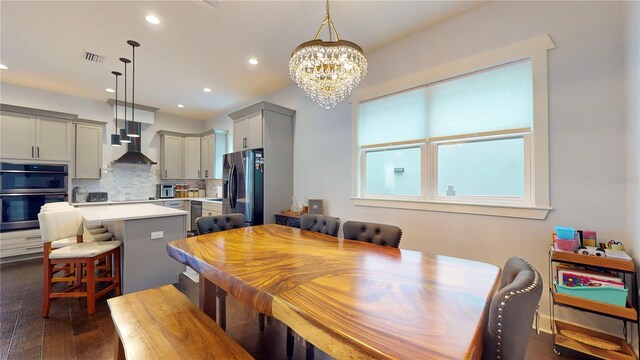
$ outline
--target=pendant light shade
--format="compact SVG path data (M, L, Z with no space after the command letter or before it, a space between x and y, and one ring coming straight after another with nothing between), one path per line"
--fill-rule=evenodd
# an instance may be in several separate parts
M353 89L363 80L367 73L367 61L360 46L352 42L340 39L329 14L329 4L327 0L326 7L326 16L319 29L314 40L308 41L300 45L293 51L289 64L290 77L306 92L308 96L324 108L329 109L333 107L350 95ZM322 29L327 26L329 34L329 42L319 39ZM332 39L335 34L335 41Z
M125 68L124 73L124 107L125 111L124 116L124 124L122 129L120 129L120 139L121 143L131 143L127 129L128 124L127 119L127 66L131 61L125 58L120 58L119 60L124 63ZM117 108L117 101L116 106Z
M135 48L141 46L138 42L131 40L126 41L132 48L132 88L131 111L131 120L127 126L127 130L129 137L140 137L141 131L141 124L136 122L135 121Z
M112 71L112 74L115 75L116 83L115 89L116 105L114 108L115 113L114 118L115 125L114 132L111 136L111 140L110 142L111 146L121 146L120 136L118 132L117 119L118 121L117 111L118 89L118 77L122 75L121 73L116 71Z

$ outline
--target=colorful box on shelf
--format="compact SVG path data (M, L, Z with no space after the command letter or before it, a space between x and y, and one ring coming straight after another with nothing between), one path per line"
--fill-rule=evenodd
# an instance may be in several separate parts
M571 240L575 239L576 229L570 227L558 226L554 226L554 228L556 235L558 239Z
M613 287L602 286L600 287L570 287L554 282L557 293L578 297L624 307L626 306L626 301L628 293L628 289Z
M556 250L569 251L573 252L574 251L575 251L578 246L578 242L574 239L564 239L558 238L554 233L553 239Z

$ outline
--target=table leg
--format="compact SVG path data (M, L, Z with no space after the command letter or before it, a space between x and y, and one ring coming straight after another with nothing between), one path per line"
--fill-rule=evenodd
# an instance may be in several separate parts
M287 325L286 344L286 353L287 359L292 359L293 355L294 345L294 339L293 330L289 327Z
M218 299L219 311L219 322L218 322L221 328L226 331L226 298L227 294L224 290L219 287L217 287L216 291Z
M260 332L264 332L265 326L265 314L261 313L259 313L258 318L259 326L259 330Z
M201 310L215 321L216 319L216 294L217 286L205 278L204 276L200 275L199 278L199 306Z

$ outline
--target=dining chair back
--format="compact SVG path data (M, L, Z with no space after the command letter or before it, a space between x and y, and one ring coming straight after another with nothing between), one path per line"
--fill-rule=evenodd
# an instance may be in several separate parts
M356 221L346 221L343 227L344 239L363 241L379 245L395 247L399 247L400 242L402 235L402 231L398 226Z
M490 307L487 326L483 339L483 359L499 359L503 360L518 359L524 359L532 328L532 321L538 305L543 289L543 281L538 271L531 265L523 259L518 257L512 257L505 264L499 289L493 298Z
M339 218L327 216L310 214L305 214L300 217L300 230L307 230L316 232L332 236L337 237L340 224Z
M198 231L198 235L202 235L210 233L238 228L245 227L244 214L240 213L233 214L227 214L221 215L200 217L196 219L196 227Z

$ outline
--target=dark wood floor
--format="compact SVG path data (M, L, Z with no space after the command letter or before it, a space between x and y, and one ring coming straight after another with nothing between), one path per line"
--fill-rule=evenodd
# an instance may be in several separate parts
M0 359L108 359L112 358L116 336L105 299L98 300L96 315L86 316L86 304L83 300L69 299L58 299L53 302L49 318L43 320L40 315L42 296L42 260L30 260L22 262L0 265ZM227 299L227 332L257 359L285 359L285 341L286 325L270 318L264 333L258 331L257 313L243 303L234 301L230 295ZM561 359L553 354L551 335L543 334L537 336L533 334L530 339L526 359ZM185 277L176 286L193 301L197 301L198 287ZM294 359L304 359L304 346L301 339L297 339ZM316 358L320 360L330 358L316 349ZM570 358L580 358L574 355Z

